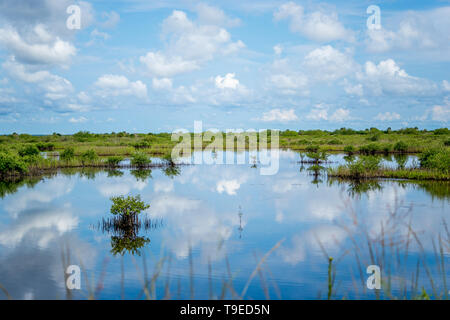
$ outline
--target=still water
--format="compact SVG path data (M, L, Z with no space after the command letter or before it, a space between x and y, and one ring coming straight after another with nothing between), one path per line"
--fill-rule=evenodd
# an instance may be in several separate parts
M409 297L422 294L422 286L427 295L444 297L450 277L450 242L447 225L450 221L450 189L448 183L413 183L401 181L376 181L361 183L329 180L324 172L315 174L299 162L299 155L291 150L280 153L280 168L276 175L262 176L254 165L188 165L171 171L159 169L141 172L127 170L113 171L63 171L43 178L13 183L0 182L0 289L0 299L7 298L6 293L14 299L85 299L92 295L97 299L142 299L146 298L197 299L236 298L242 296L246 299L324 299L328 298L373 299L379 297ZM112 232L101 223L110 217L111 197L118 195L140 195L150 206L141 219L147 224L139 230L139 236L151 240L135 253L112 254ZM79 265L81 270L81 290L66 290L65 271L68 265ZM381 268L382 290L367 289L368 265L377 265ZM333 166L343 162L343 155L333 155L325 166ZM407 165L414 162L414 158L408 158ZM333 257L331 270L328 257ZM397 165L387 159L386 164Z

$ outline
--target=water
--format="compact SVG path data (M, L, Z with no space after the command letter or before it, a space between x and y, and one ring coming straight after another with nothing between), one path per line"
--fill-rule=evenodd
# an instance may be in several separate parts
M419 292L423 286L428 294L444 292L444 279L450 279L449 241L444 224L450 217L448 183L413 183L398 181L376 181L369 184L359 184L327 179L326 174L315 175L300 164L298 153L283 150L280 155L280 168L277 175L263 176L250 165L201 165L181 166L178 173L156 169L142 173L128 170L117 172L95 171L67 171L32 181L0 184L0 283L14 299L84 299L93 291L96 299L145 299L144 278L150 279L159 270L153 291L149 284L149 294L155 298L188 299L232 298L242 293L248 283L244 298L261 299L305 299L328 298L328 255L333 257L332 276L334 280L332 298L376 299L376 291L366 288L366 267L372 264L381 265L383 283L388 283L390 273L393 294L401 297L405 282L408 295L412 294L412 286L419 260ZM139 235L150 240L138 254L112 255L111 250L111 233L101 227L101 220L110 217L111 197L123 194L139 195L151 206L144 215L154 223L138 231ZM79 265L81 269L81 290L66 291L64 271L68 265ZM282 239L282 244L272 251L260 266L260 271L249 281L250 276L265 255ZM332 155L328 167L343 162L343 155ZM388 290L377 291L386 298ZM413 163L415 159L409 158L407 164ZM432 287L427 270L433 279ZM443 256L438 252L441 245ZM0 290L0 299L5 297Z

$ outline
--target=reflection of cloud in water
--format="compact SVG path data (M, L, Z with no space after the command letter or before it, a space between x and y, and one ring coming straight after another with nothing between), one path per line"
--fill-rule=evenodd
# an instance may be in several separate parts
M53 200L64 195L68 194L72 191L74 184L69 178L62 176L58 176L50 180L45 181L32 188L28 188L22 189L15 194L9 196L4 207L12 217L17 217L18 213L27 208L34 202L45 203L49 203Z
M154 180L154 184L153 189L154 187L154 192L162 192L166 193L171 192L174 190L174 184L173 180L169 179L163 180L164 179Z
M147 182L142 181L135 178L129 175L118 177L107 177L104 175L98 177L95 181L97 188L103 197L109 197L107 198L114 196L125 195L129 194L132 190L136 190L141 191L147 186Z
M16 245L22 241L26 237L32 238L37 245L41 247L46 247L51 240L75 228L78 224L78 218L73 215L71 211L70 205L67 205L63 207L43 206L32 208L22 211L19 215L13 222L9 224L7 229L2 231L0 235L0 244L11 247Z
M336 226L328 225L319 225L307 231L302 234L294 235L291 240L291 247L285 247L280 248L279 254L286 263L295 264L305 260L308 254L321 254L321 245L330 253L339 248L339 244L345 239L347 235L343 229Z
M170 229L164 229L164 240L167 246L174 252L177 257L186 257L189 252L189 246L193 247L202 246L202 255L209 255L213 258L218 254L217 249L218 243L229 238L232 232L233 227L239 224L238 218L236 213L231 213L219 214L212 209L207 207L202 201L190 199L173 195L166 195L153 198L149 213L154 218L163 218L166 224L170 225Z

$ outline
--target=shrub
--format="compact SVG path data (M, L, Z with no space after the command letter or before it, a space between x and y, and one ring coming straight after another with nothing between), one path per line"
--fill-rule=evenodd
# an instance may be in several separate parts
M138 149L145 148L149 148L151 146L149 142L147 141L140 141L134 144L133 145L134 148Z
M364 156L366 157L361 157L356 161L348 164L348 167L352 176L358 178L364 175L365 172L373 172L379 169L380 167L380 163L381 159L378 157L374 156Z
M397 142L394 146L394 151L395 151L403 153L407 151L408 147L409 146L405 143L406 142L401 141Z
M36 145L39 150L39 151L43 152L41 151L53 151L55 147L56 146L52 143L39 143Z
M28 156L34 156L39 155L39 149L34 145L29 145L23 148L18 152L21 157Z
M450 130L447 128L440 128L435 130L434 129L434 134L437 135L450 134Z
M333 140L329 140L327 143L327 144L332 145L341 145L342 143L343 142L337 139L331 139Z
M15 155L14 155L7 153L0 153L0 174L11 173L26 173L28 170L25 162L20 158Z
M123 162L123 157L119 156L111 156L107 158L106 163L110 166L118 166L118 165L122 160Z
M380 133L377 133L367 139L370 141L378 141L380 139L381 135Z
M356 150L355 150L354 146L350 145L348 145L344 147L344 152L349 155L350 155L354 154Z
M306 151L312 153L317 153L319 149L319 146L315 145L310 145L306 147Z
M367 144L369 145L361 146L359 149L360 153L367 155L373 155L377 153L380 149L380 147L376 144Z
M450 150L446 149L429 149L420 154L419 157L420 167L428 169L435 169L444 172L448 172L450 167Z
M91 149L92 150L88 150L81 155L81 160L83 164L87 163L91 163L95 162L98 158L98 156L95 151Z
M392 146L391 144L387 144L383 146L382 149L385 154L387 154L392 150Z
M144 153L140 153L138 152L134 154L133 154L131 159L131 163L133 166L142 167L143 167L151 163L151 161L148 156Z
M68 148L66 148L60 155L60 159L64 161L68 161L72 160L75 156L75 153L74 148L70 147Z
M450 146L450 139L449 139L445 141L444 144L446 146Z

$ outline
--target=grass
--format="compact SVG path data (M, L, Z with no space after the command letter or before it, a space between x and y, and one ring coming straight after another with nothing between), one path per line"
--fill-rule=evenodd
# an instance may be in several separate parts
M386 178L400 179L423 180L429 180L450 181L450 150L447 148L441 148L439 149L430 149L426 150L419 155L419 159L420 167L414 166L410 168L405 168L406 159L399 156L397 161L398 167L395 169L383 167L380 163L382 158L376 156L360 156L357 160L353 158L348 158L348 164L328 169L328 176L351 179L363 179Z

